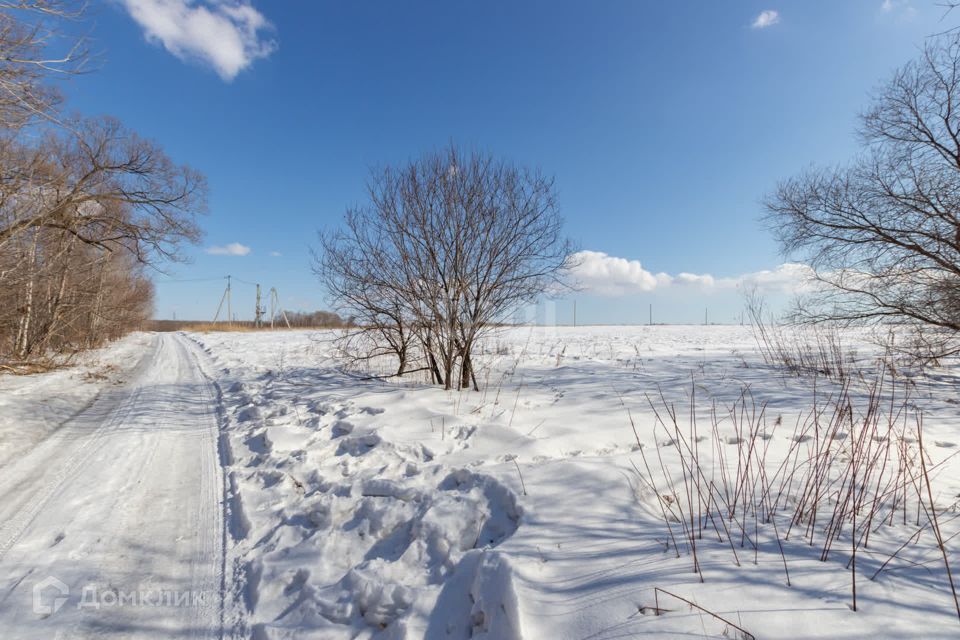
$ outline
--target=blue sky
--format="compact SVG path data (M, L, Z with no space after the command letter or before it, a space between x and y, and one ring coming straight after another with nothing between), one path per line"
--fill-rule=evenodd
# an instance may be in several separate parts
M652 302L657 321L698 322L709 306L712 321L731 321L740 310L737 283L758 281L776 297L797 270L775 271L785 260L759 222L761 197L780 180L811 164L839 164L856 152L856 114L868 104L868 92L916 53L926 36L958 22L931 0L872 0L773 2L514 1L283 0L106 0L95 4L85 25L102 57L96 72L70 80L65 87L72 107L85 114L113 114L143 134L159 140L172 157L206 173L212 191L203 244L188 251L192 263L168 267L170 276L158 276L156 317L209 318L215 312L225 274L277 288L287 308L312 309L327 306L309 270L309 248L318 229L336 225L346 206L362 202L369 167L398 162L453 141L539 168L555 176L569 235L590 255L583 280L589 288L577 294L579 322L645 322ZM233 304L240 318L253 316L253 286L237 284ZM571 299L549 306L546 316L571 321ZM244 255L213 255L209 251L236 243L250 250Z

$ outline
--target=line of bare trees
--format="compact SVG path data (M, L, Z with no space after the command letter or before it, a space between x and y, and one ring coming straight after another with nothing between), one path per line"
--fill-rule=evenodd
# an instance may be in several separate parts
M191 168L174 164L156 143L139 136L111 117L85 118L65 115L55 83L59 76L74 76L87 65L88 56L81 40L65 38L59 30L65 20L78 20L84 6L65 0L20 0L0 3L0 361L11 362L44 359L53 353L93 347L137 327L152 313L153 288L146 271L160 261L178 258L180 246L201 236L194 217L206 208L205 178Z
M434 383L450 388L479 388L473 356L477 341L519 307L561 286L573 253L570 242L564 237L553 181L536 171L520 168L482 153L465 153L452 145L441 151L429 153L404 165L373 171L368 184L369 204L348 210L342 228L320 234L320 246L314 257L314 271L330 295L337 311L358 325L344 337L344 351L359 361L392 356L397 364L396 375L426 370Z
M291 327L300 328L312 328L317 327L332 328L336 328L349 326L349 320L345 320L335 313L330 311L318 310L311 312L286 310L284 313Z

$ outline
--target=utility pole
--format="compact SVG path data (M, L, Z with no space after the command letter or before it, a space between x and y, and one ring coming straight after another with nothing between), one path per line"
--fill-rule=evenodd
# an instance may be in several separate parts
M232 305L231 296L231 277L229 274L227 277L227 287L226 291L227 303L227 308L228 326L232 326L233 317L231 303Z
M261 306L261 288L259 282L256 286L255 318L255 327L259 329L262 325L262 321L263 309Z
M577 325L577 303L575 299L573 302L573 326L576 327Z
M228 301L230 292L229 280L229 276L227 276L228 282L227 286L222 296L213 320L214 326L217 322L225 301ZM229 308L229 301L228 303L228 310ZM228 316L228 322L229 320L229 314Z
M652 320L652 303L650 303L649 306L649 324L651 327L653 323Z
M708 325L709 324L708 319L708 310L709 309L705 308L705 316L704 325Z
M274 307L278 310L283 318L288 329L292 328L283 308L280 306L277 288L271 288L270 292L271 298L271 328L273 328L274 316L275 316Z

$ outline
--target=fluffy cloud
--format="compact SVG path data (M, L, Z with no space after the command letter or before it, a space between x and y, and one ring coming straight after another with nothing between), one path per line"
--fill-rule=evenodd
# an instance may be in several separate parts
M763 29L779 23L780 19L778 11L774 10L764 10L755 18L751 25L754 29Z
M814 279L815 273L812 268L807 265L796 263L784 263L772 270L763 270L742 275L737 278L725 279L725 285L729 287L749 289L754 287L761 291L768 292L795 293L808 291L818 286Z
M612 297L670 289L691 288L703 291L716 291L754 288L771 293L788 293L804 291L814 286L811 280L813 273L809 266L793 263L786 263L772 270L757 271L730 278L717 278L709 274L696 274L683 272L673 276L664 272L653 273L644 269L640 261L616 257L598 251L581 251L574 255L573 275L576 286L587 293Z
M251 250L251 248L240 243L235 242L222 246L211 246L206 249L206 253L213 255L242 256L249 254Z
M881 13L893 15L900 20L908 21L915 17L917 11L913 6L910 0L884 0L880 7Z
M257 59L270 55L276 48L276 42L264 35L273 28L266 18L246 0L121 0L131 16L143 29L148 40L160 44L168 51L182 60L197 61L213 68L225 81L229 81Z
M610 256L603 252L589 251L581 251L573 256L574 265L573 274L578 286L601 295L617 295L652 291L657 288L658 283L655 275L644 269L639 261Z

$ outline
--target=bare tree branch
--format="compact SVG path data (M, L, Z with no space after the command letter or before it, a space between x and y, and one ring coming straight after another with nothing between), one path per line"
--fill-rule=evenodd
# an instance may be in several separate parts
M811 321L874 322L897 323L925 333L924 346L939 340L941 354L955 352L960 331L960 109L960 33L950 33L931 40L919 59L904 66L876 93L872 107L861 117L862 154L848 166L837 169L810 169L779 184L777 190L766 199L767 219L784 252L804 260L814 267L823 286L816 294L805 297L797 308L799 318Z

